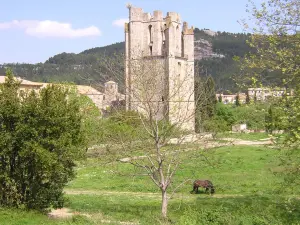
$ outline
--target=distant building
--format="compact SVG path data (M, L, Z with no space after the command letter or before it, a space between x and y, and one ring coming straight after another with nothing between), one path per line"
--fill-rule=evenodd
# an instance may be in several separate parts
M275 97L279 97L283 96L286 91L284 88L248 88L248 94L250 98L250 99L254 99L256 96L256 99L260 101L264 101L268 99L268 98Z
M108 108L114 105L115 105L115 103L120 101L125 100L125 95L118 92L118 83L117 83L113 81L109 81L104 84L103 107L104 108Z
M90 86L80 85L76 85L77 90L79 94L87 96L91 99L98 109L102 111L102 112L107 110L110 107L118 106L120 102L125 100L125 98L124 94L119 93L118 90L118 86L117 82L109 81L104 84L105 88L104 89L104 93L101 92L94 88ZM38 92L42 89L52 83L48 83L34 82L22 79L20 77L16 77L17 80L21 82L20 85L20 92L27 92L33 90ZM0 83L4 83L5 81L6 76L0 76Z
M237 94L227 95L225 95L221 93L222 94L216 94L216 97L218 101L220 97L222 98L222 102L225 104L234 104L236 101ZM241 104L242 104L246 102L246 94L244 93L239 93L239 100Z
M37 91L43 87L43 83L35 82L30 81L21 79L20 77L16 77L17 80L21 82L20 86L20 90L21 92L25 91L24 92L28 91L35 90ZM6 76L0 76L0 83L4 83L5 81Z

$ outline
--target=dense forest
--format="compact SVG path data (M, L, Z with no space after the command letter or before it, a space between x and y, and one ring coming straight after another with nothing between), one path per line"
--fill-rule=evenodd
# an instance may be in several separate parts
M124 41L103 47L98 47L86 50L78 54L70 53L62 53L51 57L43 63L33 64L8 64L0 65L0 74L4 74L6 67L11 67L16 75L29 80L47 82L63 82L61 81L73 82L77 84L100 84L110 79L114 79L113 75L107 73L106 77L98 71L104 68L100 68L100 57L104 54L108 57L115 53L124 52ZM234 56L242 56L251 50L246 42L250 34L219 32L213 32L209 30L195 28L195 53L196 65L200 68L199 73L200 76L211 75L215 81L217 90L222 91L228 90L235 91L235 85L231 78L234 74L239 73L237 64L233 59Z

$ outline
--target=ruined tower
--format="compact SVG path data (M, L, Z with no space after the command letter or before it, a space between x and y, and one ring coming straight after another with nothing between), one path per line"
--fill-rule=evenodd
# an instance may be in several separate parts
M155 116L159 119L167 118L173 124L179 124L182 128L194 131L195 116L194 83L194 36L193 27L189 28L186 22L181 23L179 14L172 12L168 12L166 18L161 11L154 11L152 16L150 13L144 13L142 9L130 6L129 9L129 23L125 23L125 41L126 49L125 53L126 57L125 64L126 100L126 108L129 110L143 111L150 116ZM151 102L151 113L148 112L143 105L146 102Z

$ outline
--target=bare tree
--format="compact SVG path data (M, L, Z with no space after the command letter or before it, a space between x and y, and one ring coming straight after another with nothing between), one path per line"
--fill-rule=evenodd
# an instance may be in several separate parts
M194 64L190 65L183 63L180 66L180 71L175 72L176 76L170 77L165 70L165 59L152 57L143 57L142 59L136 60L131 60L126 62L126 69L131 69L131 76L121 83L125 84L124 90L126 90L126 109L136 111L136 119L140 121L143 132L138 133L134 138L129 137L116 132L113 138L115 143L118 143L121 149L114 153L115 159L117 158L119 162L128 163L134 166L138 169L137 175L147 175L160 190L162 195L162 203L161 212L163 217L166 218L167 214L168 201L179 187L186 183L188 179L183 181L175 187L171 185L175 175L182 161L185 157L183 144L186 140L186 133L192 133L188 130L192 128L193 137L195 138L194 130L195 116L195 102L194 71ZM124 58L123 54L112 58L105 57L101 60L103 69L104 68L116 77L122 77L125 69L121 70L119 64ZM203 97L200 91L197 97Z

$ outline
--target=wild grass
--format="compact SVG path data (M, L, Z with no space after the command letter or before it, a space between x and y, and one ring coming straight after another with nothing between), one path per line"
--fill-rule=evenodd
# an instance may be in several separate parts
M277 162L278 151L276 150L263 147L241 146L228 146L206 151L198 150L196 151L184 152L184 160L177 172L172 187L175 188L178 184L187 179L208 179L212 181L216 187L218 194L257 194L255 193L268 194L273 193L282 181L282 178L275 176L272 171ZM128 164L119 164L101 165L101 158L90 158L78 165L77 178L68 184L67 189L80 189L84 190L136 192L158 192L157 188L147 176L132 176L138 172L142 173L142 171L138 171L132 166ZM182 193L188 193L191 189L191 182L178 191Z
M271 195L261 196L253 195L217 198L198 194L188 198L183 197L170 201L169 210L169 217L172 223L179 224L270 224L297 224L300 218L300 213L299 209L300 203L297 199L288 200L280 197L275 198ZM96 215L100 212L118 221L127 221L144 224L160 224L162 220L160 218L160 205L159 196L155 198L147 196L136 196L132 195L128 196L108 195L93 196L87 195L80 195L78 196L70 196L70 203L69 207L92 215Z
M300 192L297 188L293 190L288 188L282 177L276 176L273 171L279 171L278 162L279 151L268 147L240 146L229 146L203 151L200 146L195 146L193 151L184 152L183 162L176 174L170 190L186 179L210 179L216 187L216 194L211 196L204 193L196 194L190 194L192 187L191 182L184 185L170 201L169 210L169 223L182 224L300 224L300 202L298 196ZM142 224L162 224L168 222L160 220L160 192L147 176L132 176L135 172L140 172L130 165L117 163L107 165L99 158L89 158L79 163L77 169L77 178L68 184L66 190L68 191L66 207L81 214L88 214L90 217L76 217L71 221L64 221L50 220L45 216L38 213L19 210L0 209L0 224L26 224L30 225L37 224L58 224L62 225L69 224L106 224L102 221L112 221L111 225L119 223L113 221L129 221ZM83 189L86 194L79 194Z

